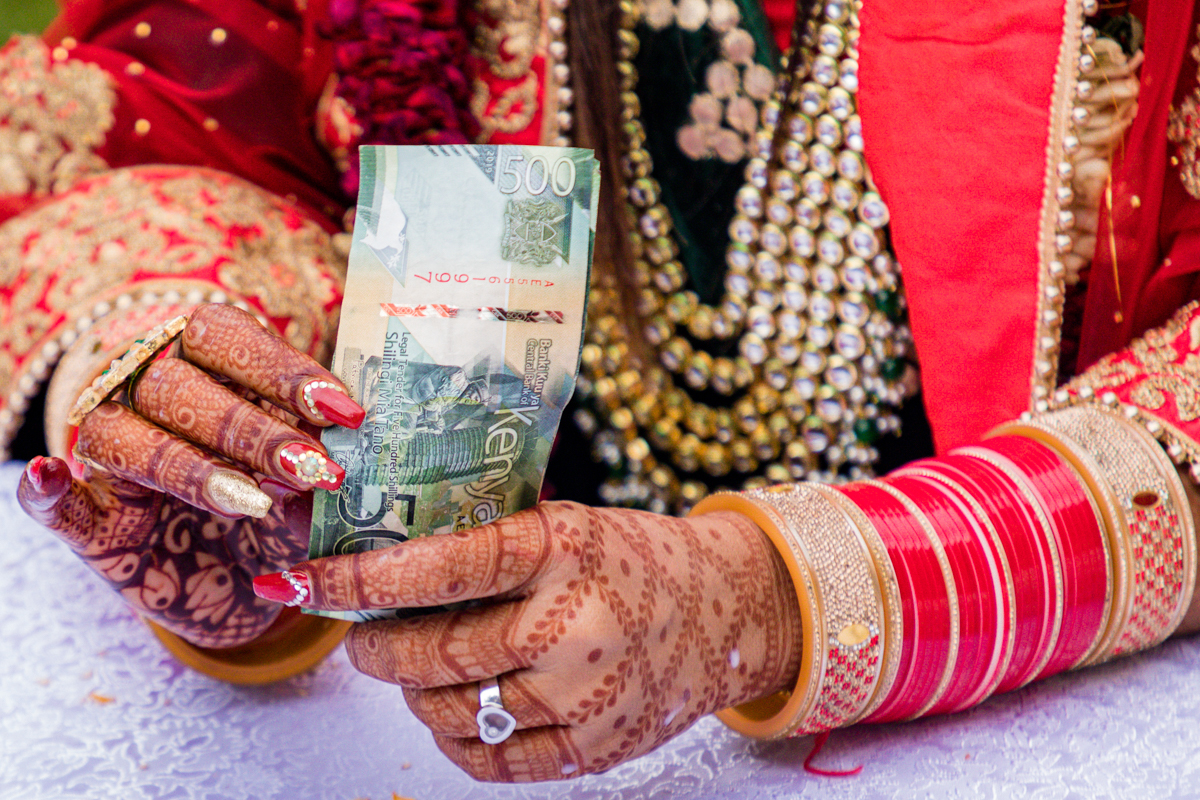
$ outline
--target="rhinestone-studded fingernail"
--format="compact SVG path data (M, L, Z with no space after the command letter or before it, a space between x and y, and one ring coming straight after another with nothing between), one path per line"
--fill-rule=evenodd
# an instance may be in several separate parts
M345 476L345 470L324 454L308 445L300 443L294 443L282 447L279 452L279 463L286 472L311 487L329 490L335 490L341 486Z
M302 572L285 571L255 577L252 582L253 591L258 597L289 606L296 606L304 604L311 596L308 576Z
M365 411L356 403L338 386L331 382L319 379L310 382L304 386L302 393L303 401L306 408L313 416L350 428L357 428L365 417Z

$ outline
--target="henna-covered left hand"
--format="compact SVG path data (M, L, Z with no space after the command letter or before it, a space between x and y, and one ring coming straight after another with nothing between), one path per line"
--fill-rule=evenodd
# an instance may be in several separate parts
M344 475L312 433L337 419L354 426L363 411L346 395L336 377L234 306L207 305L196 308L171 355L148 364L118 401L103 401L79 426L77 453L86 463L81 478L74 478L65 460L39 457L30 462L18 488L18 500L27 513L61 538L138 612L193 644L208 648L228 648L252 642L272 624L280 608L254 597L251 578L283 568L306 555L313 485L336 489Z
M437 606L471 600L482 601L466 609L354 626L345 645L359 671L402 686L410 708L433 732L439 749L476 779L492 781L549 781L600 771L647 752L681 732L705 714L789 687L799 669L801 632L798 608L786 567L764 534L747 518L728 512L681 520L631 510L599 510L571 503L548 503L474 530L413 540L390 549L300 563L284 579L256 579L256 589L282 600L294 582L309 587L305 607L332 610ZM480 680L497 676L503 704L518 722L513 736L494 746L479 739Z

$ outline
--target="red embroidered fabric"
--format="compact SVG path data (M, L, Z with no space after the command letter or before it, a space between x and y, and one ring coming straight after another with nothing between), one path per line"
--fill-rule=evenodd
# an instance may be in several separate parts
M208 167L239 176L277 195L298 202L330 229L339 228L346 201L338 189L339 175L331 159L315 139L313 124L317 103L332 66L332 45L318 36L312 21L284 8L284 4L246 0L151 2L144 0L77 0L68 4L46 37L53 47L66 35L79 43L69 50L71 57L94 63L108 71L119 85L115 124L97 153L113 168L158 163Z
M1182 309L1164 326L1153 329L1118 352L1105 356L1068 384L1054 399L1053 406L1063 406L1081 402L1099 402L1110 405L1122 404L1132 414L1134 409L1145 426L1166 444L1171 455L1200 464L1200 304L1193 303Z
M892 244L903 267L912 327L922 372L925 403L939 452L978 438L993 426L1027 409L1030 395L1039 274L1038 249L1051 98L1063 28L1064 6L1023 0L999 5L978 0L950 5L934 2L875 0L863 6L859 103L869 164L891 211ZM1112 322L1116 306L1111 264L1106 255L1107 220L1102 218L1081 341L1080 367L1127 343L1132 336L1162 321L1195 294L1193 271L1200 267L1199 210L1183 192L1169 163L1164 131L1168 105L1177 97L1176 78L1195 69L1183 61L1192 25L1181 19L1179 3L1151 0L1131 9L1146 22L1146 54L1138 116L1116 174L1115 187L1119 268L1126 312L1123 325Z
M1170 162L1177 148L1165 140L1169 107L1196 89L1197 62L1187 52L1196 43L1195 20L1187 21L1187 13L1195 14L1194 5L1162 0L1142 0L1132 10L1146 20L1145 56L1137 114L1122 151L1117 152L1113 172L1113 229L1116 246L1116 269L1110 248L1105 246L1110 216L1102 210L1098 245L1083 323L1080 370L1149 329L1164 323L1181 305L1200 296L1196 272L1200 270L1200 202L1185 191L1176 169ZM1122 303L1118 305L1114 272L1120 279ZM1125 321L1116 324L1113 313L1120 307Z

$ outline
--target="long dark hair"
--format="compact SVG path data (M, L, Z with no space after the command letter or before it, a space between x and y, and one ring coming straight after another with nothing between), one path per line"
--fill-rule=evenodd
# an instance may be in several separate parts
M617 39L621 14L619 0L571 0L568 11L569 59L575 96L574 107L575 142L580 146L594 149L601 168L601 187L593 268L597 274L594 283L616 290L620 307L619 317L624 324L636 320L636 284L633 278L632 220L625 206L626 186L622 168L623 144L619 122L623 111L618 73ZM635 357L644 357L646 353L642 338L625 324L626 338Z

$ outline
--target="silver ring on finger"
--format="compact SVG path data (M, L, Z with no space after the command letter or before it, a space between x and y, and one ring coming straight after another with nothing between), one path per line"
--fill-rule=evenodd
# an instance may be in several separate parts
M486 744L497 745L509 738L516 728L516 720L506 709L502 702L498 680L493 677L479 682L480 708L476 716L480 738Z

